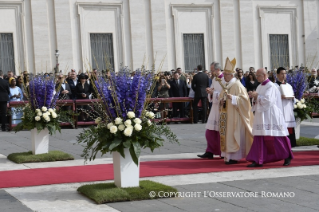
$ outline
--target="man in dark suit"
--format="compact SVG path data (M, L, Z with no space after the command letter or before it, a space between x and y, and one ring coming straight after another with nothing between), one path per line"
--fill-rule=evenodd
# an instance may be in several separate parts
M197 123L198 121L198 103L201 99L202 107L202 123L206 123L207 109L207 95L206 88L210 87L209 86L209 79L207 75L208 74L203 73L201 65L198 65L197 68L198 73L193 77L192 85L192 89L193 89L195 93L193 105L193 111L194 123Z
M76 100L76 86L78 82L77 75L75 71L75 70L72 69L71 71L70 78L67 79L67 82L70 87L72 95L71 93L70 98L74 100L75 98Z
M180 78L180 74L178 72L174 72L174 73L172 81L169 82L171 87L169 91L170 93L170 97L186 97L187 95L187 89L186 82L182 80L178 79ZM178 108L180 112L180 116L182 119L185 115L184 108L184 103L173 103L173 116L176 117L177 117L177 112Z
M59 99L71 99L72 96L72 92L70 87L68 83L66 83L65 78L63 74L60 74L58 77L58 82L57 80L56 89L60 84L61 83Z
M10 92L9 85L7 81L3 79L3 73L0 69L0 111L1 127L2 131L5 131L6 118L7 110L7 104L9 100L9 96Z

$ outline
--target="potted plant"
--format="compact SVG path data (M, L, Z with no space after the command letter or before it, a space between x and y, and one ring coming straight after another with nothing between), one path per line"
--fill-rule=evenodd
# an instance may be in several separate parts
M118 187L135 187L139 186L139 157L142 149L148 148L152 151L157 148L163 146L164 137L171 142L178 142L176 135L165 125L159 125L153 122L155 114L147 110L147 103L146 98L148 93L152 93L156 83L153 83L154 79L154 71L139 70L135 71L135 75L131 76L130 71L126 68L122 68L116 75L113 71L108 78L100 76L93 79L95 89L100 101L93 103L95 114L94 118L97 125L84 130L77 138L79 143L84 144L83 156L87 159L94 160L98 153L105 154L109 152L113 154L114 179L115 183Z

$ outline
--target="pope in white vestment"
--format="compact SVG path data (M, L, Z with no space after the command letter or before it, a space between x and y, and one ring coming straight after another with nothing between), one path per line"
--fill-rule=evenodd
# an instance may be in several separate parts
M293 159L289 138L287 137L288 133L287 126L282 111L282 107L281 94L275 85L269 79L265 69L259 69L256 74L257 80L261 83L255 92L248 93L253 97L253 111L255 111L255 115L252 133L253 133L254 137L253 143L249 153L245 159L253 163L247 166L249 167L259 167L266 163L284 160L284 165L286 166L290 164L291 159Z
M296 146L296 142L295 131L294 129L296 125L296 123L294 115L294 111L295 97L293 96L286 96L283 92L284 90L280 87L285 86L285 90L289 89L292 94L293 90L292 86L285 81L287 76L285 68L281 67L280 66L277 70L277 77L278 79L275 84L281 93L282 103L282 111L288 130L289 134L288 137L290 141L291 147L295 147Z
M215 77L212 81L212 83L210 89L208 89L208 101L212 103L212 105L206 126L206 132L205 134L207 142L207 148L205 154L201 155L197 155L199 156L197 157L213 159L213 155L217 155L221 156L220 144L219 123L219 100L218 100L220 92L222 91L222 88L220 84L217 80L218 79L223 84L225 84L223 74L220 69L220 68L211 67L214 73ZM213 66L217 63L210 65Z

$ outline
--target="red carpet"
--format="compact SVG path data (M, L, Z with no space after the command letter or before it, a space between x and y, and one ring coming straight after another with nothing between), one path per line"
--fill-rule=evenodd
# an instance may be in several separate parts
M105 165L95 165L79 166L55 168L50 168L30 169L24 170L2 171L0 173L0 188L16 187L33 186L54 184L84 182L94 181L113 180L113 164L107 164ZM231 171L248 170L253 169L245 167L250 163L243 161L234 165L225 165L222 159L209 160L197 159L185 159L183 160L151 161L147 162L142 162L140 166L140 177L147 177L171 175L193 174L200 173ZM290 167L300 166L319 165L319 151L308 151L304 152L294 152L295 159L291 163ZM266 164L261 168L252 168L255 169L284 168L287 167L282 166L283 160L275 163Z

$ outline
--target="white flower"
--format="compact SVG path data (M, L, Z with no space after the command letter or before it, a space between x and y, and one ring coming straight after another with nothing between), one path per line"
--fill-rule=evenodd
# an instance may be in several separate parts
M127 113L128 118L134 118L135 117L135 113L131 111Z
M46 112L47 110L47 108L43 106L42 109L43 112Z
M49 117L45 112L43 115L44 120L45 119L49 118Z
M122 123L122 119L118 117L118 118L115 119L115 123L116 125L120 125Z
M122 131L125 129L125 125L121 124L118 126L118 128L121 132Z
M297 107L297 105L294 105L294 109L298 108Z
M38 116L42 116L43 115L42 112L38 112L37 115Z
M41 117L40 116L36 116L35 119L35 121L40 121L41 119Z
M145 114L146 117L149 117L149 113L148 110Z
M130 127L126 128L124 131L124 135L130 137L132 135L133 129Z
M147 122L148 126L151 126L152 124L152 123L149 119Z
M102 119L100 118L102 117L99 117L95 119L95 123L98 124L100 123Z
M54 112L52 112L52 118L55 118L53 119L57 118L57 114Z
M36 109L36 110L34 111L38 113L42 111L40 109Z
M148 117L152 119L154 119L155 115L153 112L149 112L149 116Z
M134 127L135 130L137 131L141 131L142 130L142 126L140 124L136 124Z
M116 126L111 126L110 128L110 132L114 134L116 133L118 129L117 128Z
M47 110L51 113L55 112L53 110L53 109L52 110L51 108Z
M131 128L133 131L133 126L131 125L130 125L125 128Z
M308 107L304 104L303 107L304 108Z
M137 118L135 118L134 121L136 124L141 124L142 123L141 119Z
M301 102L297 103L297 107L300 109L304 108L303 107L301 103L299 103Z
M305 99L304 98L300 100L301 103L305 103Z
M298 101L300 100L296 99L296 103L300 102Z
M108 123L107 126L108 130L109 129L113 126L115 125L111 122L112 123Z
M49 122L50 121L50 117L47 117L46 119L45 117L45 121Z
M56 111L55 107L54 110L53 108L54 112Z
M132 124L131 119L130 121L129 119L125 121L124 124L126 127L130 126Z

